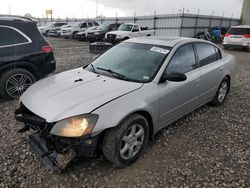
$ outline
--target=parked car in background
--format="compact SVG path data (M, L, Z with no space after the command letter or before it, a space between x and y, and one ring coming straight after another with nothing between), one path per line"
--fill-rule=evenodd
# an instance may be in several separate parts
M234 48L237 47L237 48L239 47L244 49L248 49L250 46L250 26L244 25L239 26L231 27L225 35L223 42L223 45L224 49Z
M62 25L64 26L54 28L49 31L48 36L57 37L61 37L61 33L62 29L71 27L71 25Z
M91 27L87 29L84 31L78 32L76 35L78 36L76 38L80 41L86 41L86 37L88 33L89 32L96 29L98 26L94 26L92 27Z
M73 24L72 25L71 27L62 29L61 34L62 37L65 38L77 38L77 34L78 32L82 32L91 27L95 26L99 26L100 25L96 22L92 22L88 21L89 22L77 22Z
M103 41L104 38L106 33L112 31L116 31L119 27L122 24L118 23L113 23L111 24L103 24L101 25L96 29L89 32L88 32L87 36L87 40L90 42Z
M9 16L0 16L0 96L7 99L19 98L21 94L37 80L41 79L55 70L56 66L56 62L54 58L53 49L50 44L46 41L37 28L37 23L32 21L31 19L19 17Z
M43 35L48 36L50 30L54 29L58 27L60 27L64 25L68 25L67 24L66 22L51 22L49 23L44 26L42 26L38 27L39 30Z
M161 38L140 38L130 39L115 46L100 56L87 66L57 74L42 80L30 87L20 98L20 106L16 113L16 119L26 125L22 131L30 129L35 130L29 137L29 142L34 151L47 167L57 172L62 170L76 156L83 155L92 156L96 153L103 153L106 158L117 167L123 167L132 163L140 156L147 145L148 140L153 138L157 132L196 109L210 102L217 106L223 104L230 89L230 84L234 79L236 62L233 56L223 52L218 46L212 43L196 39L182 38Z
M112 31L107 33L105 37L105 39L107 42L114 43L120 42L128 39L138 37L151 36L155 35L155 31L153 30L148 30L148 28L146 27L141 27L137 24L136 24L131 23L121 24L117 31Z

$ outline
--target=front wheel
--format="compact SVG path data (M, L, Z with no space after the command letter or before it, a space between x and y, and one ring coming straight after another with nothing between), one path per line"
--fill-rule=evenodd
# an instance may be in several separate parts
M223 104L225 100L230 89L230 82L228 78L225 78L220 85L215 97L211 103L212 105L219 106Z
M149 135L149 126L147 120L142 116L138 114L133 114L123 121L119 126L112 129L108 131L104 134L104 137L102 149L103 153L107 160L114 164L117 167L122 167L127 166L135 161L141 155L147 144Z
M20 97L24 92L27 89L33 84L36 80L33 74L28 71L27 70L18 68L18 69L11 70L4 72L2 76L0 78L0 96L1 96L6 99L16 99Z

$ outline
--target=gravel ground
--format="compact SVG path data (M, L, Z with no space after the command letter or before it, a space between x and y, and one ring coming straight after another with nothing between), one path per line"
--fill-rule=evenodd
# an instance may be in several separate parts
M81 158L77 159L61 174L54 174L43 167L36 158L27 143L27 134L18 134L17 131L22 125L16 122L13 116L17 101L4 101L0 99L0 168L0 187L198 187L250 187L250 77L250 53L241 51L229 51L236 56L239 67L239 71L236 80L224 105L218 108L209 106L204 106L168 128L160 132L156 137L155 141L150 143L142 157L134 164L124 169L116 169L101 157L91 158ZM58 65L57 73L58 72L81 66L90 62L94 55L89 55L87 43L61 39L56 39L48 38L55 48L55 55Z

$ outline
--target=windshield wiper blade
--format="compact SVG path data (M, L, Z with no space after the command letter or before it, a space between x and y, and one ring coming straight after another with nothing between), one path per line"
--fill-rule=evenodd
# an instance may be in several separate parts
M117 78L124 80L129 81L129 78L128 78L124 75L116 72L110 69L108 69L97 67L98 71L99 70L105 71L111 74Z

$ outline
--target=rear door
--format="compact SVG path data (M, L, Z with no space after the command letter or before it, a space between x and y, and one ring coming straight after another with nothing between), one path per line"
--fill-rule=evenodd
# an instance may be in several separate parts
M197 105L199 101L199 97L200 91L199 89L200 85L200 71L196 59L194 51L193 44L187 44L180 47L173 56L168 66L165 71L168 74L174 72L185 73L187 77L187 80L183 82L174 82L168 81L159 85L160 105L160 126L161 128L172 122L181 116L186 114L193 110Z
M211 44L200 42L196 43L195 42L195 46L198 59L200 67L201 74L200 81L200 104L202 104L210 101L215 95L219 86L219 85L223 78L223 74L224 68L221 53L219 49Z

